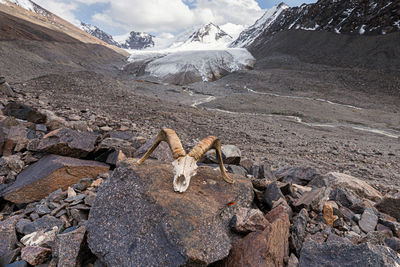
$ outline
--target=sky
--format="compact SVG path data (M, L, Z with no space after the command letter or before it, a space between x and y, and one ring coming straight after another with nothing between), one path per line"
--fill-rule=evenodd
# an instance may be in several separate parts
M148 32L154 35L163 36L174 35L194 26L201 25L211 22L221 26L229 23L237 25L249 26L262 16L265 10L279 4L281 1L267 0L32 0L37 4L76 25L81 21L95 25L113 36L126 34L131 31L139 31ZM297 6L303 3L309 3L316 2L316 0L288 0L284 2L290 6Z

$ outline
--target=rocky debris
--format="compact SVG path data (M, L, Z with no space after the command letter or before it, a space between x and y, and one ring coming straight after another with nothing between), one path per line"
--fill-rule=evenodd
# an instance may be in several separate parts
M373 201L378 201L383 197L377 190L372 187L366 182L352 176L340 173L335 172L331 172L323 177L319 177L311 181L309 185L322 186L328 186L333 189L340 188L345 188L351 191L356 194L360 197L369 199Z
M362 230L367 233L374 231L378 222L378 217L373 210L369 209L366 209L362 215L361 218L360 222L359 220L359 225L361 229Z
M52 228L56 226L58 229L62 228L64 224L61 220L49 215L47 215L37 219L32 222L28 223L22 228L23 234L28 235L35 232L47 230L47 229Z
M28 234L21 238L20 242L26 246L41 246L51 244L55 239L56 235L59 231L59 227L55 226L52 228L47 228L44 230L42 230Z
M46 248L37 246L27 246L29 247L24 247L21 251L21 258L25 261L34 266L44 263L51 254L51 249Z
M240 165L241 156L241 152L239 148L233 145L222 145L221 148L221 152L224 164ZM218 161L216 156L216 152L213 148L213 150L209 150L203 157L200 161L209 164L218 164Z
M268 223L267 219L265 218L263 213L260 210L256 209L239 208L237 213L234 216L230 224L233 230L239 233L243 233L245 234L259 230L260 231L264 230L264 229Z
M200 265L206 265L222 259L228 255L231 245L229 222L239 208L249 208L253 200L253 190L250 182L235 176L235 184L228 184L222 180L218 171L203 167L199 167L197 174L191 181L189 188L183 195L175 193L172 189L172 183L173 173L171 165L155 161L147 161L139 167L133 159L121 163L107 182L101 187L90 213L88 228L88 236L89 246L93 253L103 262L108 265L132 266L153 265L175 266L195 262ZM110 207L122 207L117 209Z
M306 234L306 228L308 220L309 215L306 209L302 209L299 213L293 220L293 222L291 226L291 233L289 241L290 241L290 245L291 249L295 252L297 256L299 256L301 251L302 247Z
M0 92L1 92L5 95L11 97L15 97L15 93L14 92L10 86L6 81L4 77L0 77Z
M18 121L12 117L6 117L5 119L0 121L0 155L7 156L11 156L14 152L18 152L22 151L26 149L30 140L34 138L35 136L34 132L28 128L26 124Z
M400 199L388 198L384 198L383 200L376 205L376 207L379 211L387 214L393 217L399 222L400 222Z
M54 257L57 258L58 264L57 266L63 267L72 266L82 266L82 261L84 256L83 253L87 253L87 244L85 239L86 235L86 226L82 226L74 230L61 234L57 235L56 242L56 246L55 253Z
M95 145L97 140L99 136L95 134L86 132L80 132L76 131L66 128L63 128L52 131L41 138L37 146L37 151L53 154L78 158L84 158L91 152L95 149Z
M310 239L308 239L305 244L302 250L299 262L299 267L318 266L392 266L396 266L400 264L400 260L399 255L387 247L374 245L367 243L358 245L354 245L351 243L345 243L338 241L334 241L321 244Z
M151 158L156 159L162 161L171 162L174 160L172 155L171 150L166 142L161 142L159 146L154 150L150 157ZM134 153L134 157L137 158L141 158L150 148L153 144L156 137L153 137L153 138L149 140L143 145Z
M334 215L334 210L332 204L328 202L326 202L323 207L323 211L325 223L328 225L332 227L334 224L334 223L338 218L338 216L336 215Z
M0 256L4 255L14 250L17 244L17 237L15 229L15 226L17 222L20 217L18 216L14 216L2 221L0 221Z
M89 161L53 155L50 155L43 158L39 161L30 166L18 175L16 182L2 193L2 197L7 200L16 203L27 203L40 200L59 188L66 189L73 184L85 177L97 177L98 174L108 171L109 167L108 165L93 161Z
M285 198L276 182L271 182L267 187L264 193L264 201L266 204L268 209L272 209L274 207L275 203L281 199L285 201Z
M38 124L45 123L47 118L46 116L35 109L33 108L20 103L14 102L9 102L5 107L3 111L4 115L9 116L15 117L15 118L27 121Z
M284 208L281 206L268 213L266 217L269 222L265 230L261 231L252 232L242 239L240 239L234 243L228 257L221 263L217 266L244 266L284 266L284 260L288 258L289 247L288 246L289 228L290 224L289 217Z
M316 169L309 167L285 167L275 172L275 175L278 180L283 182L292 183L300 185L306 185L311 181L317 178L317 179L321 177L321 175Z

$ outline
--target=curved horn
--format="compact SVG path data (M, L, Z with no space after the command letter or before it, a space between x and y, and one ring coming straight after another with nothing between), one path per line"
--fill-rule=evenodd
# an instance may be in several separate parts
M209 136L205 138L199 143L199 144L192 149L188 155L192 157L197 161L199 161L206 152L211 149L215 149L221 172L224 180L229 183L234 183L233 179L229 177L225 170L223 163L221 149L221 144L220 139L214 136Z
M137 163L140 165L141 164L146 160L162 141L163 141L167 142L172 152L174 160L175 159L177 159L186 155L179 138L174 130L170 129L164 128L158 134L152 146L151 147L145 154Z

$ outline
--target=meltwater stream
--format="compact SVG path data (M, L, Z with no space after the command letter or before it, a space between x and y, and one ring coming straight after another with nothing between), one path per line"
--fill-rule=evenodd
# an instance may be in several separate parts
M312 123L304 122L303 119L297 116L293 116L279 115L258 113L238 112L220 109L214 108L206 108L206 109L211 111L215 111L228 114L238 114L256 116L260 116L277 117L289 119L294 122L298 123L312 127L326 127L331 128L344 127L366 132L382 135L392 138L400 138L400 132L392 130L383 130L360 125L353 124L335 123ZM249 92L255 93L272 95L281 97L290 98L300 98L309 100L325 102L334 105L339 105L359 110L362 109L354 106L341 104L322 99L315 99L306 97L286 96L282 96L274 94L258 92L249 89L248 88ZM204 98L193 101L195 102L190 106L195 107L216 100L217 98L213 96L209 96ZM193 92L189 95L193 96Z

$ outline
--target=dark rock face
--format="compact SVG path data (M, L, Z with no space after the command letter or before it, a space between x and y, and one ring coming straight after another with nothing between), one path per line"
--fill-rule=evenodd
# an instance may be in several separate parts
M321 176L321 175L316 169L309 167L286 167L279 170L275 173L276 178L280 181L285 182L289 182L301 185L306 185L312 180L316 178Z
M303 5L286 9L277 18L277 19L264 30L263 35L269 35L283 30L296 29L323 31L345 34L365 34L367 35L386 34L399 31L400 28L397 22L400 20L400 11L399 13L400 3L395 1L391 2L380 0L373 1L363 0L350 1L342 0L337 1L325 0L320 0L314 4ZM263 36L260 36L252 45L262 43Z
M58 260L57 266L63 267L72 266L79 267L83 265L81 261L83 254L89 252L84 250L88 247L85 241L86 233L86 226L82 226L72 231L57 235L56 242L56 251L55 256ZM85 249L85 244L86 244L86 248Z
M7 200L16 203L27 203L40 200L61 187L64 191L70 186L78 182L83 178L88 177L97 177L97 175L108 171L109 166L105 164L93 161L80 160L78 159L52 155L43 158L36 163L30 166L18 175L16 182L2 192L2 197Z
M312 240L307 240L302 250L300 258L299 267L320 266L396 266L400 264L399 254L386 247L374 245L367 243L361 244L356 246L349 242L347 243L333 241L321 244L318 243Z
M0 222L0 256L2 256L12 251L15 247L17 243L17 238L15 230L15 226L17 222L20 217L19 216L16 216L9 218L6 220Z
M88 240L91 251L103 262L109 266L175 266L195 264L199 266L203 266L222 259L228 255L231 248L229 222L239 207L249 208L254 197L251 182L246 180L240 180L238 176L234 176L235 184L229 184L223 181L218 171L207 168L199 167L197 175L192 178L188 190L183 194L175 193L172 188L173 173L172 165L149 160L139 167L133 160L128 159L115 170L113 176L102 185L90 213L88 228ZM233 201L235 205L227 205Z
M153 36L147 33L142 32L138 32L132 31L129 36L127 40L125 40L125 43L119 45L119 47L129 49L139 50L152 47L154 46Z
M24 247L21 251L21 258L30 264L34 266L44 263L51 254L51 249L41 247L37 246L27 246L29 247Z
M47 215L38 219L33 222L26 224L23 228L23 233L26 235L33 233L33 232L42 231L52 228L56 226L60 229L64 225L63 221L52 216Z
M23 104L13 102L8 103L3 111L5 115L14 117L23 120L38 124L45 123L47 118L46 115L45 115L30 107Z
M306 229L308 218L308 213L306 209L302 209L298 215L294 218L294 222L291 226L291 230L290 243L291 248L295 250L297 256L299 256L302 248L303 243L306 233Z
M400 199L384 198L381 202L376 205L376 207L379 211L387 214L395 218L396 218L397 221L400 222Z
M58 155L65 156L80 158L86 157L87 155L95 149L95 144L98 136L94 134L86 132L81 132L75 131L71 129L65 128L60 128L62 129L55 130L49 133L42 138L37 146L37 150L44 152Z

